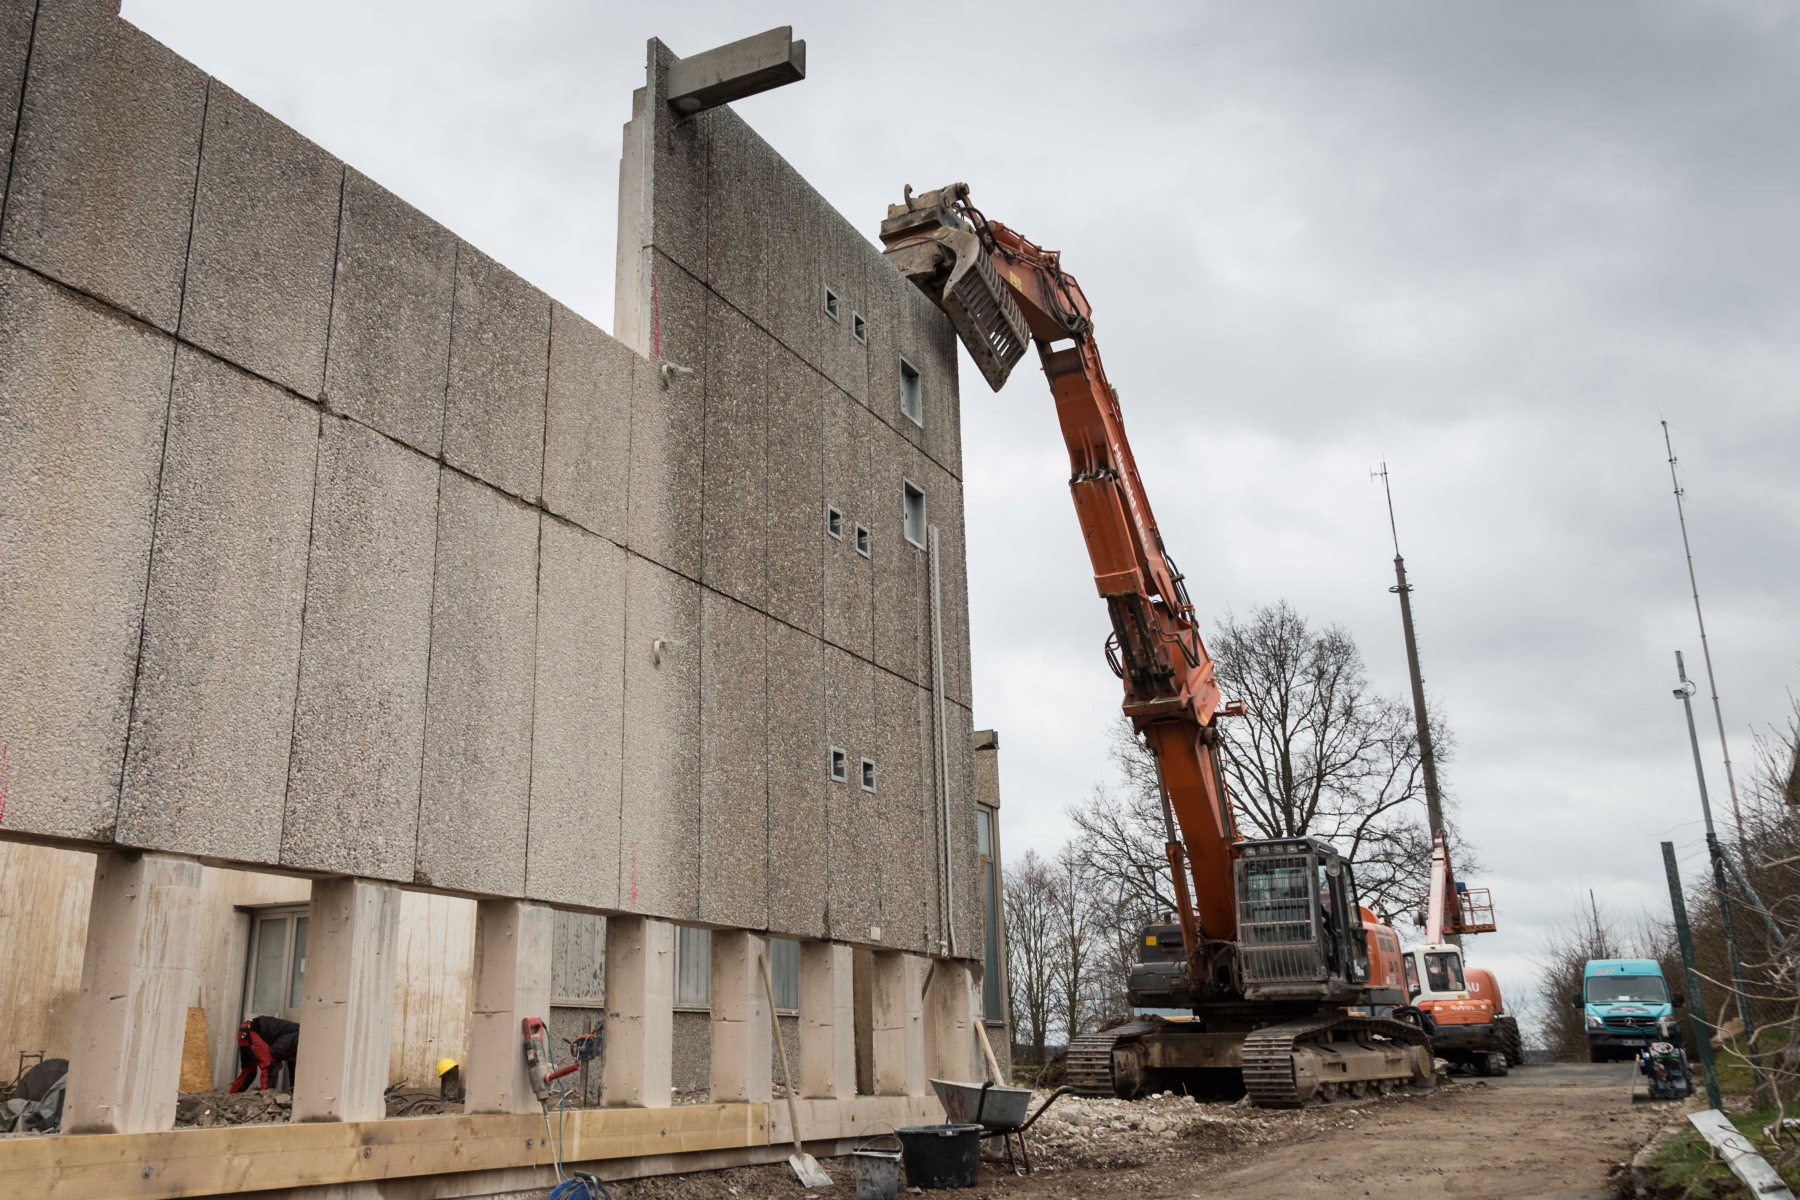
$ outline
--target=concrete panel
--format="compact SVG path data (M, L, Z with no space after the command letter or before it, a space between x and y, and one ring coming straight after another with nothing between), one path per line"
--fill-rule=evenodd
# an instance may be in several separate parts
M520 896L525 877L536 616L539 514L477 482L444 470L441 475L423 778L415 880L421 884L500 896Z
M960 480L962 476L960 409L957 339L947 317L911 284L903 286L910 323L910 345L917 358L908 357L921 372L926 451L935 461ZM987 395L986 385L976 376L979 394Z
M925 733L930 727L929 692L903 679L878 669L874 674L872 757L878 762L877 789L872 807L871 852L883 865L882 920L885 947L930 952L936 934L928 925L936 882L934 862L927 851L931 804L936 792L930 788Z
M677 55L658 40L652 39L648 47L649 89L645 113L650 120L651 210L644 239L700 280L706 278L708 241L707 164L712 132L721 116L720 110L708 110L687 117L674 112L667 106L667 72Z
M703 532L702 582L759 609L767 605L768 583L765 447L768 400L768 362L773 343L764 332L710 294L706 302L709 347L706 385L702 528Z
M701 567L701 477L705 422L705 291L699 284L660 256L653 256L657 341L668 361L687 370L660 371L661 363L635 366L632 403L628 546L637 553L691 578L699 578Z
M775 190L777 154L733 110L721 108L710 120L707 166L708 246L706 277L713 291L758 324L768 328L769 270L773 255L785 249L791 227L775 228L778 196Z
M928 494L928 515L939 531L942 605L944 664L947 694L966 707L972 707L972 689L966 536L961 485L946 473L933 467L927 472L934 481ZM929 501L933 493L940 499L933 513Z
M113 6L94 3L44 4L31 36L31 3L0 4L0 139L11 139L16 115L18 130L0 247L6 254L166 330L174 331L179 315L207 85L206 75L116 16ZM31 47L31 73L19 112L20 75L28 42ZM6 160L0 155L0 179L5 179Z
M109 838L115 818L134 682L174 345L168 338L8 264L0 263L0 518L0 706L0 741L8 746L7 830L89 839Z
M873 560L856 552L855 524L871 525L873 502L871 450L875 420L835 387L827 385L822 400L824 504L838 508L843 514L843 538L822 537L822 632L826 640L864 658L872 655L873 583ZM823 528L824 512L818 517Z
M539 591L527 894L552 903L610 908L618 903L625 612L625 552L610 542L552 518L543 520Z
M177 352L133 719L116 838L124 845L266 863L279 859L301 640L301 624L320 420L317 412L272 386L184 347Z
M852 941L880 941L885 867L876 854L879 793L864 792L860 782L860 759L874 756L874 667L829 645L825 649L825 729L827 745L845 751L849 761L846 781L831 781L828 791L830 938Z
M324 394L333 411L345 413L433 457L441 452L457 243L450 232L360 173L346 169L342 222Z
M37 0L0 0L0 180L9 176Z
M867 318L871 311L864 259L869 246L856 227L828 204L822 204L819 232L822 280L821 287L831 287L840 297L840 320L832 321L822 309L818 310L820 337L818 364L827 377L860 404L868 405L868 348L853 337L853 315L859 313Z
M769 831L767 714L769 706L768 653L769 619L759 612L710 591L702 591L701 690L700 919L739 928L761 928L767 925Z
M950 771L950 812L949 843L954 899L952 911L956 924L956 951L961 956L980 956L982 918L979 888L979 851L977 837L972 713L961 705L952 703L947 706L947 731Z
M824 206L822 199L791 165L777 156L774 164L771 187L771 209L781 214L781 223L769 231L771 242L767 260L766 326L779 341L803 360L816 364L822 323L822 305L819 225Z
M697 915L698 877L700 762L701 598L699 585L644 559L630 555L626 567L624 773L619 907L625 911L692 920Z
M883 422L908 442L922 449L927 441L924 427L907 416L901 407L900 364L902 357L922 372L921 356L914 344L911 303L906 291L917 291L871 247L864 266L871 306L869 331L868 372L868 408Z
M930 685L932 657L928 554L924 546L906 540L903 520L905 483L911 482L925 494L927 522L934 519L945 498L924 455L884 425L877 424L872 441L873 489L870 522L874 531L874 659L881 666L921 685Z
M316 397L322 388L344 170L339 161L226 86L213 80L209 88L188 270L180 323L182 336L245 368L307 396Z
M766 492L767 610L771 615L816 635L820 631L825 543L838 546L825 531L823 488L823 396L830 386L788 350L776 345L771 351L767 413Z
M511 494L535 503L542 485L551 303L546 295L478 250L463 243L457 250L456 283L443 442L444 460Z
M636 354L605 332L557 303L552 308L544 472L544 503L552 511L616 543L624 544L627 484L630 461L632 394Z
M822 937L827 929L827 896L830 789L840 787L829 780L824 703L824 644L811 636L776 622L769 625L768 789L769 853L769 928L778 933L801 937Z
M296 707L281 854L283 865L403 882L413 875L430 638L438 478L436 465L359 424L340 418L326 418L321 436Z

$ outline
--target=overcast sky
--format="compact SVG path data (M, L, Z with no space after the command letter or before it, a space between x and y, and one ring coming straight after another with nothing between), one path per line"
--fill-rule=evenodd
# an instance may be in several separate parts
M1160 524L1205 620L1286 597L1311 619L1347 625L1381 687L1402 692L1405 679L1385 512L1368 470L1386 458L1411 575L1427 685L1459 741L1446 777L1497 903L1502 932L1475 940L1469 954L1520 992L1547 930L1588 896L1623 921L1668 909L1657 842L1675 840L1690 881L1703 871L1695 785L1672 673L1675 648L1700 660L1658 419L1672 422L1734 758L1747 770L1753 729L1784 721L1800 671L1800 442L1790 384L1800 363L1800 19L1791 3L1473 3L1006 5L415 3L125 0L124 16L604 327L611 328L619 134L653 34L685 55L786 22L808 43L808 80L738 104L738 111L869 237L899 191L966 179L985 212L1055 249L1084 286ZM994 396L965 360L963 411L977 725L1001 729L1006 852L1053 849L1066 834L1065 808L1110 774L1105 735L1120 695L1100 651L1108 629L1068 500L1066 458L1043 379L1029 362ZM1728 807L1710 710L1699 709L1710 781Z

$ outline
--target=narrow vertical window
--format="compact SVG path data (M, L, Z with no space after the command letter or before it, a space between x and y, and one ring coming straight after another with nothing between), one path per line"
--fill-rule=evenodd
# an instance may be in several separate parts
M922 427L922 378L918 369L902 357L900 363L900 404L903 414L912 421Z
M871 551L870 530L859 522L855 527L855 543L856 551L865 557L871 557Z
M903 526L906 539L914 545L922 549L926 546L926 510L924 492L909 481L903 481Z
M826 513L826 526L828 535L841 541L843 536L842 524L843 520L840 510L833 506L827 506Z
M826 315L835 322L841 322L841 312L839 295L830 287L826 286L823 293L824 309Z
M847 782L847 754L842 750L834 747L829 750L829 764L830 776L835 782Z
M852 333L856 341L866 346L868 341L868 333L866 319L859 313L852 312Z
M876 791L876 764L872 760L865 758L861 760L861 785L864 790L872 793Z

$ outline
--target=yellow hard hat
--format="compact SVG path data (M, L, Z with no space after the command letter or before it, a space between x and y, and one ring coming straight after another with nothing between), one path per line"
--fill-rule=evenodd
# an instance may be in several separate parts
M437 1072L438 1076L442 1076L452 1069L456 1069L459 1065L455 1059L446 1057L438 1061L437 1068Z

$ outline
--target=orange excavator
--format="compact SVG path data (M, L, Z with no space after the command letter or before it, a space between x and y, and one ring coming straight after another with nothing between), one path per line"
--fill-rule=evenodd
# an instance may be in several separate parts
M1070 490L1098 589L1112 623L1105 656L1124 687L1123 710L1157 759L1169 862L1178 909L1174 925L1145 929L1129 984L1134 1008L1183 1011L1179 1020L1152 1017L1070 1041L1069 1085L1087 1094L1128 1096L1177 1084L1210 1091L1241 1087L1257 1105L1291 1107L1432 1086L1432 1056L1422 1024L1386 1014L1407 1005L1397 968L1399 942L1358 902L1353 867L1328 842L1308 836L1247 842L1237 830L1219 758L1217 721L1243 711L1223 703L1184 582L1161 537L1127 437L1118 400L1101 364L1089 301L1059 257L978 211L965 184L958 183L892 204L880 230L886 258L945 313L990 387L998 392L1030 344L1037 350L1071 459Z

